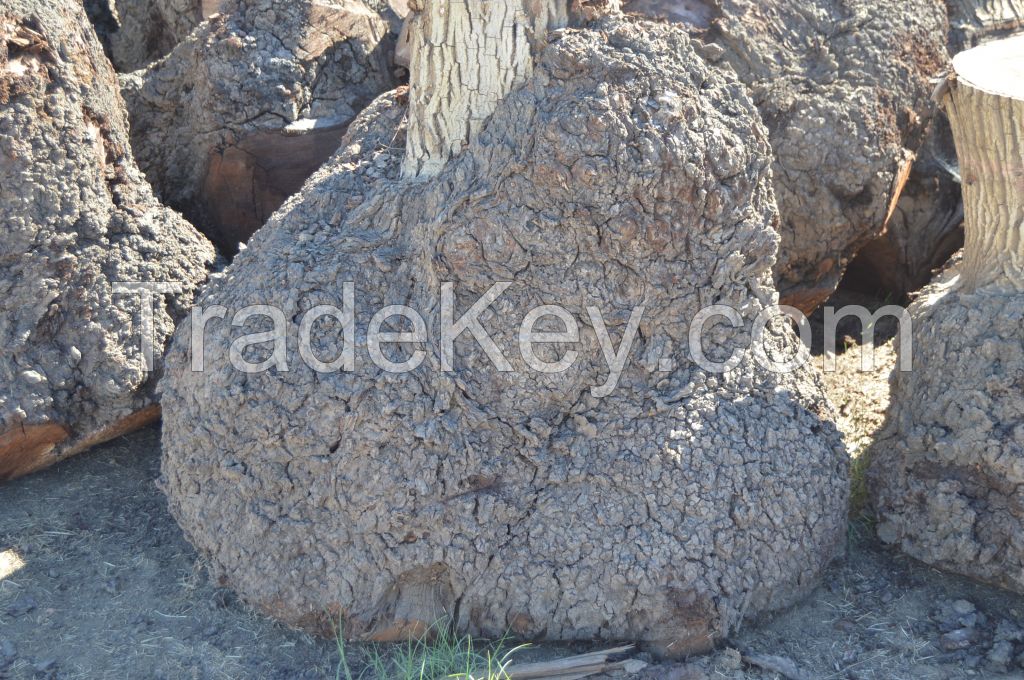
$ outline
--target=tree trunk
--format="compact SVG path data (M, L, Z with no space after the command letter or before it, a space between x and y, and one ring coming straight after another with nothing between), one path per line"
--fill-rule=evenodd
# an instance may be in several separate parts
M524 85L498 101L476 142L433 150L460 155L434 179L400 182L408 118L403 90L378 98L351 123L338 153L267 224L226 276L212 281L200 303L258 301L297 319L311 305L342 303L336 283L357 282L345 316L367 320L391 300L427 312L426 328L448 326L436 282L451 282L458 308L473 304L498 281L516 280L484 314L509 371L493 369L473 334L463 334L448 354L459 375L448 374L428 338L415 372L390 373L359 355L351 370L315 371L308 362L289 361L289 372L242 373L230 364L236 334L251 331L216 322L206 327L203 372L191 370L189 322L181 326L162 381L164 478L171 511L221 583L288 624L323 633L330 618L351 638L384 640L422 633L446 612L458 630L481 636L510 634L529 639L641 639L652 653L681 656L705 650L749 617L785 606L812 587L844 543L848 464L820 384L808 370L768 372L752 352L742 352L744 384L720 388L688 361L686 324L710 298L742 311L745 329L719 324L713 337L715 361L748 344L753 317L776 295L771 274L777 240L768 137L753 103L731 73L709 66L679 26L610 18L551 39ZM543 301L557 302L584 322L573 367L543 376L525 356L517 321ZM614 339L638 332L638 304L649 310L621 386L604 393L606 317ZM313 357L336 358L345 332L338 318L309 337ZM766 333L765 357L794 357L798 339L789 333ZM758 442L743 454L761 473L737 458L722 460L722 442ZM485 33L451 23L461 39L436 54L461 55L456 46ZM285 322L288 347L303 346L301 324ZM475 96L465 77L433 86ZM461 17L479 16L467 0L458 2ZM600 321L587 300L612 312ZM440 98L436 110L449 113L455 108ZM460 98L461 112L479 113Z
M588 19L599 13L619 10L619 0L584 2L576 0L416 0L408 4L413 13L407 28L410 54L410 116L403 178L427 178L437 175L449 159L474 137L502 99L532 75L535 50L544 44L548 31L568 25L571 18Z
M962 259L924 290L909 309L913 323L911 342L898 341L900 360L912 359L913 370L893 372L891 404L884 428L870 451L870 475L880 538L923 562L1024 593L1024 513L1019 490L1024 482L1024 392L1024 235L1024 35L971 49L954 58L955 81L944 97L960 162L964 203L966 241Z
M1024 134L1024 35L989 44L960 54L954 60L954 69L957 79L945 101L957 149L963 188L965 223L965 247L961 276L968 291L992 284L1018 290L1024 287Z

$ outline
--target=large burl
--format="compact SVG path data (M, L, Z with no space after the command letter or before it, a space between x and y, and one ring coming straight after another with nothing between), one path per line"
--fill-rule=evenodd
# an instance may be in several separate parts
M148 361L159 371L162 350L214 259L213 247L179 215L159 204L136 166L129 147L126 115L114 74L78 0L10 0L0 10L0 347L0 480L32 471L157 418L153 374L144 370ZM132 292L132 283L159 284L151 316L143 314L142 291ZM151 339L151 353L143 350L143 335Z
M161 198L182 212L227 253L233 253L337 149L347 125L364 106L394 85L391 67L392 39L388 22L360 0L223 0L219 13L203 24L164 59L122 80L132 126L132 144L140 165Z
M933 80L948 66L946 10L941 0L628 0L625 9L681 21L704 42L703 54L709 59L732 66L749 89L769 131L774 157L774 184L781 216L781 245L775 273L782 300L809 313L827 299L836 288L850 260L865 245L881 234L891 219L932 113Z
M847 458L819 380L810 369L770 372L749 349L755 317L778 297L770 274L778 243L767 134L743 86L729 73L706 65L679 28L605 16L587 28L546 31L574 18L552 1L544 18L524 11L544 3L449 1L447 14L432 0L413 23L412 89L381 97L353 122L338 154L256 236L199 301L208 314L204 333L192 321L179 328L164 383L163 483L174 515L221 580L273 617L321 632L339 615L349 636L387 641L421 633L444 616L471 633L547 639L641 639L660 654L677 656L708 648L747 617L788 605L814 586L825 565L843 549L846 522ZM270 316L227 322L252 303L278 306L288 338L287 364L250 374L232 368L230 345L244 334L269 329ZM382 350L390 362L422 362L412 371L388 372L371 361L366 329L385 305L408 305L423 315L422 339ZM712 303L736 309L735 324L712 319L701 336L708 361L735 359L723 373L690 359L690 321ZM468 61L502 79L446 83L453 96L423 86L430 62L440 71ZM530 311L540 305L561 305L567 314L539 318L536 330L563 333L561 342L522 349L517 332ZM765 356L787 360L799 345L790 329L773 323L763 338ZM351 338L342 317L306 315L320 304L342 306L346 281L354 282ZM239 349L235 362L272 359L269 342ZM313 370L300 357L345 364L350 347L354 370ZM621 376L611 380L606 354L625 351ZM462 39L445 29L447 20L479 31ZM415 333L417 328L394 316L384 330ZM480 324L460 333L447 322L475 318ZM574 360L560 372L540 371L571 353ZM473 333L494 338L489 354ZM457 335L448 353L443 328Z
M166 55L206 18L216 13L222 0L82 0L85 8L102 43L116 70L120 72L131 72L145 67Z
M892 405L882 434L872 450L872 478L881 538L930 564L1024 592L1024 294L1024 47L1024 35L965 51L954 59L955 82L945 101L955 140L963 183L965 244L962 257L910 307L913 320L912 343L899 346L900 357L913 359L913 371L894 373Z

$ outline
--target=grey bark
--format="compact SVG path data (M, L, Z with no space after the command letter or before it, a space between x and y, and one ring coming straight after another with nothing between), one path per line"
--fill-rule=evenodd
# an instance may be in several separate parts
M404 90L378 99L352 123L339 151L253 239L199 301L236 310L253 303L281 305L292 349L303 312L321 304L341 305L343 281L355 281L355 371L316 374L291 351L289 370L244 374L228 365L230 343L268 320L237 328L213 320L206 328L203 373L190 371L190 322L179 327L164 381L163 484L173 513L218 577L267 613L293 625L329 633L329 618L341 616L351 637L389 640L419 633L445 613L470 633L559 639L641 639L658 653L677 656L708 648L746 617L785 606L814 586L824 566L842 550L846 528L847 458L819 378L810 369L775 375L757 364L748 350L753 318L776 295L770 270L778 244L767 135L745 90L732 76L706 64L677 27L606 19L591 29L554 33L523 86L502 100L476 137L431 180L402 181L407 115ZM431 335L424 364L411 373L386 373L368 360L365 333L369 316L386 304L407 304L423 313ZM582 321L577 362L560 374L528 370L515 343L519 322L531 307L559 303ZM455 283L457 317L497 281L513 282L482 320L514 371L498 373L468 333L455 342L454 373L439 371L440 284ZM617 390L602 400L590 392L608 375L585 305L600 306L617 343L636 304L647 309ZM741 364L721 376L691 364L687 329L698 309L712 302L733 305L741 315L740 327L711 323L704 340L708 357L720 362L737 349ZM326 318L312 328L312 351L320 361L332 361L343 347L340 324ZM786 327L766 334L770 356L790 356L798 341ZM565 345L542 350L545 362L561 357ZM247 350L250 362L267 357L265 346ZM390 348L389 357L400 362L411 349Z
M117 291L118 282L165 282L175 284L173 291L157 296L153 321L155 368L175 322L184 312L214 259L213 247L177 214L159 204L131 157L124 106L118 92L117 81L78 0L9 0L0 12L0 344L0 480L13 477L45 466L156 417L153 394L155 378L144 371L141 356L143 319L139 295Z
M896 297L907 295L921 289L963 244L963 206L955 149L947 120L940 114L932 119L925 142L919 150L911 173L894 212L888 221L883 235L863 248L851 267L851 274L864 284L874 286ZM948 0L950 26L949 49L952 54L1021 29L1024 25L1024 3L1019 0Z
M390 60L393 45L386 20L357 0L230 0L222 5L222 14L203 24L168 56L145 71L124 77L123 89L132 123L132 144L141 167L163 200L180 210L226 252L233 252L335 151L350 119L378 94L394 86Z
M626 3L627 11L655 6L655 13L690 15L691 27L707 45L705 57L732 66L749 89L768 127L775 156L775 188L780 209L782 242L775 272L783 301L810 312L833 292L851 258L863 246L881 233L932 111L933 78L948 67L946 10L939 0L764 2L760 0L709 0L703 3Z
M912 306L913 345L899 347L901 357L912 351L915 371L893 375L893 400L884 430L872 451L872 480L882 539L929 563L1024 593L1024 516L1020 493L1024 479L1024 296L1024 134L1024 35L959 54L953 61L958 80L946 100L963 176L966 239L962 258Z
M84 0L86 7L96 29L116 70L126 72L138 70L165 56L208 16L219 10L219 0Z
M949 10L951 29L950 43L954 53L976 46L987 40L1005 36L1021 30L1024 26L1024 0L946 0Z
M932 117L924 144L918 151L911 171L894 210L886 221L884 234L862 248L850 265L847 275L854 284L897 300L904 299L929 283L935 275L963 245L963 207L958 166L951 132L947 121L942 114Z

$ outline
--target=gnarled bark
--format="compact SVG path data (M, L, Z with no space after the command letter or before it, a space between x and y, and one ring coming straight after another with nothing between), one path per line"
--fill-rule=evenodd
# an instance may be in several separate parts
M205 371L191 371L189 323L180 327L164 384L164 485L173 513L215 572L250 602L286 622L322 631L339 615L353 638L392 639L420 632L443 613L474 634L575 639L641 639L658 653L677 656L708 648L747 616L785 606L812 587L824 567L842 548L846 527L847 460L819 379L808 369L778 374L763 367L749 350L754 318L776 296L770 269L778 244L767 135L749 98L732 74L706 65L678 27L614 19L553 34L525 78L433 178L402 180L407 114L403 92L380 98L353 122L338 154L256 236L200 301L235 310L256 302L281 307L289 347L297 347L304 313L321 304L342 305L344 281L354 281L353 370L316 372L291 351L288 369L245 375L230 365L231 345L241 334L266 329L265 318L242 329L214 321L205 327ZM424 315L426 329L439 329L445 316L441 283L454 284L456 318L498 281L513 282L480 320L513 370L499 371L470 334L454 340L450 372L434 340L386 350L394 362L422 349L424 362L410 372L389 372L371 362L364 324L386 304L406 304ZM531 369L518 346L518 322L538 304L559 304L582 323L578 341L538 353L548 363L575 347L578 359L560 373ZM591 306L599 307L617 347L638 304L647 309L617 388L604 398L590 390L608 376ZM720 375L691 363L689 323L710 300L738 309L739 326L709 323L703 351L716 362L738 350L739 364ZM340 320L326 317L312 327L310 351L320 361L332 361L347 346ZM787 327L766 333L766 352L788 358L799 343ZM245 351L249 361L267 358L265 345Z
M1024 513L1020 491L1024 482L1024 151L1024 36L987 44L958 55L953 63L957 79L945 101L962 170L966 239L962 258L912 306L913 344L899 347L901 357L913 352L914 372L893 374L893 403L882 435L873 449L872 477L882 539L931 564L1024 592Z
M932 79L948 66L946 12L941 0L811 0L807 2L765 2L761 0L707 0L701 3L639 2L632 0L625 9L680 16L708 47L703 52L710 60L730 64L749 88L770 132L775 159L775 189L780 209L782 242L775 270L782 301L810 312L834 292L852 256L882 232L909 171L931 114Z
M84 0L87 10L113 64L118 71L127 73L143 68L166 55L206 18L219 11L220 0Z
M234 253L335 151L350 120L378 94L394 86L390 59L393 46L386 21L359 0L229 0L222 5L222 13L206 24L150 69L122 80L132 124L132 144L140 166L163 200L181 211L226 253Z
M132 123L132 144L141 167L161 198L184 214L226 252L233 253L335 151L349 121L373 98L394 85L390 59L393 45L386 20L357 0L229 0L222 5L222 13L199 28L170 55L147 70L126 76L123 89Z
M155 371L160 371L162 349L214 260L213 247L179 215L159 204L136 166L129 147L126 117L114 74L78 0L9 0L0 12L0 296L0 480L31 472L153 420L160 413L154 403L154 373L145 371L143 334L151 331ZM140 294L117 284L164 284L153 305L152 320L144 312Z

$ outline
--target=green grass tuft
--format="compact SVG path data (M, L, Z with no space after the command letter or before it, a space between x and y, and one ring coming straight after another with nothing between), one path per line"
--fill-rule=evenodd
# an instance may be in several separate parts
M470 636L461 636L456 633L450 620L442 620L435 623L427 633L419 639L392 645L373 644L365 650L366 662L359 674L353 674L348 655L341 622L336 626L336 642L339 658L335 680L509 680L505 669L510 665L512 656L528 645L522 645L509 649L506 637L494 642L475 640Z

